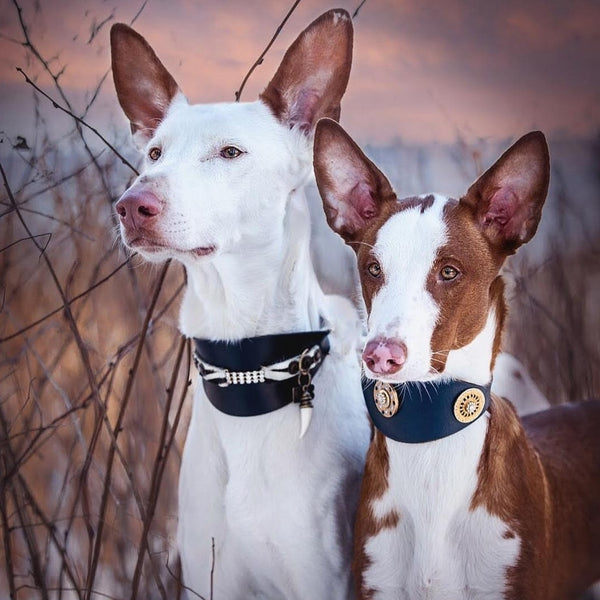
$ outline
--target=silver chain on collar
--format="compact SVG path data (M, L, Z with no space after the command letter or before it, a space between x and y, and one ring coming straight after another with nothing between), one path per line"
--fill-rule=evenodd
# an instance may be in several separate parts
M201 377L206 381L211 381L222 387L226 387L230 385L240 385L262 383L268 380L273 381L282 381L296 377L297 379L302 362L303 369L313 370L323 361L323 354L318 344L291 358L268 366L262 366L259 370L245 371L232 371L215 366L203 361L195 350L193 356L194 363Z

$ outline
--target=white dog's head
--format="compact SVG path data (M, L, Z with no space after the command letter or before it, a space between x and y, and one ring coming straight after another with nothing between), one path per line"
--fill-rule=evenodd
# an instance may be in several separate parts
M112 68L119 102L129 119L136 144L146 153L142 173L116 204L120 220L122 237L126 245L152 262L176 257L187 265L221 253L241 252L266 242L274 235L280 235L287 201L291 193L303 185L312 173L312 135L316 122L323 116L339 119L340 101L348 81L352 55L352 25L348 14L342 10L332 10L319 17L292 43L275 75L258 100L250 103L190 104L144 38L126 25L118 24L111 29Z

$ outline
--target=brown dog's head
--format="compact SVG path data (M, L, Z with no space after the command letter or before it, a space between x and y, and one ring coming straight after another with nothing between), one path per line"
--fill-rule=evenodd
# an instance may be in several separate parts
M498 346L504 308L499 270L507 256L533 237L538 225L549 182L549 157L545 138L541 132L531 132L519 140L457 200L431 194L398 200L389 182L337 123L324 119L317 126L314 155L315 174L329 225L355 250L364 299L368 313L368 336L363 356L366 375L393 382L434 379L442 375L466 379L480 368L488 373Z

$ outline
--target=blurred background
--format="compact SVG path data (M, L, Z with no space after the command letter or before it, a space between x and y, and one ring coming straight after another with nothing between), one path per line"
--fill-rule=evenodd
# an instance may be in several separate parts
M185 277L179 264L151 267L122 252L112 205L133 178L139 159L129 138L129 125L118 106L110 74L109 29L114 22L128 22L146 37L191 102L233 101L245 74L267 45L292 5L291 1L96 0L91 2L0 0L0 477L0 596L22 598L177 598L181 593L174 538L179 460L190 407L189 347L177 330L177 308ZM325 10L339 5L355 15L354 61L349 87L342 105L342 124L392 181L399 196L433 191L457 196L516 139L533 128L546 132L553 162L551 188L538 235L507 267L511 314L504 347L519 358L552 404L600 395L600 3L590 0L479 1L353 0L301 0L243 91L241 101L254 100L274 73L286 49L305 26ZM354 294L341 243L325 235L315 186L308 191L315 206L315 255L328 290Z

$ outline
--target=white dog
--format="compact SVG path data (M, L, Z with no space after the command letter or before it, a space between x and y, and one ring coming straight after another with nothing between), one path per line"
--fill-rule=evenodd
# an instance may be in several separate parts
M360 369L355 351L356 331L345 322L352 309L345 300L325 296L317 282L309 254L310 224L303 188L312 175L312 133L319 117L337 118L351 67L352 24L345 10L331 10L312 23L291 46L271 82L256 102L190 105L143 37L125 25L114 25L111 34L114 79L119 101L130 121L135 140L146 155L143 171L116 205L125 244L152 262L176 257L186 268L188 283L180 314L181 332L196 340L196 360L204 380L197 390L180 474L178 538L185 584L200 595L226 600L238 598L335 599L352 597L350 567L352 523L369 434L360 383ZM211 551L212 538L215 544L214 564Z

